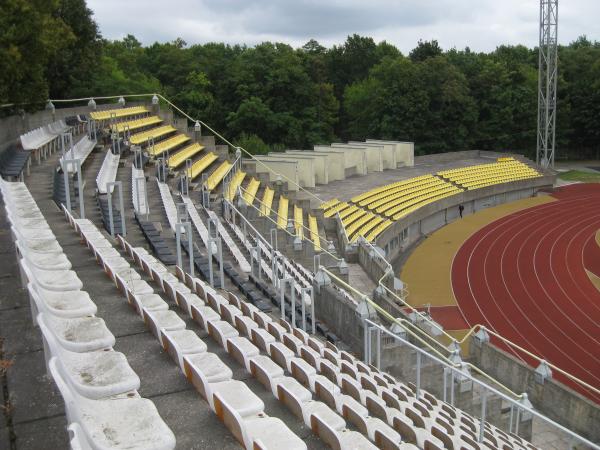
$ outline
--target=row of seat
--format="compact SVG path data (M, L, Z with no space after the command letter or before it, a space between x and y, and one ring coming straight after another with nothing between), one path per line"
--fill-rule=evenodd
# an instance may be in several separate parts
M260 206L260 214L263 216L270 217L272 209L272 206L274 198L274 190L267 186L264 191Z
M211 191L215 189L223 179L230 169L231 169L232 165L229 161L225 160L215 169L207 179L206 184L207 191Z
M264 403L242 381L232 380L232 370L214 353L208 351L206 345L193 331L185 329L185 323L161 303L161 312L144 308L142 315L163 348L170 355L186 377L195 387L211 409L229 429L237 440L247 449L272 449L287 448L303 450L307 447L280 419L269 417L264 410ZM179 268L180 279L173 275L161 264L141 249L132 247L120 236L121 247L146 273L166 296L177 304L181 311L195 321L232 356L238 361L247 356L248 346L233 330L230 323L223 320L215 306L227 304L226 300L208 285L197 278L186 277Z
M210 152L192 164L191 168L188 171L187 175L190 180L194 180L200 175L214 162L219 158L214 152Z
M227 192L224 193L224 197L229 201L233 201L236 196L241 185L246 175L245 171L239 170L232 177L228 187Z
M439 199L441 194L445 197L463 192L462 189L447 183L442 183L431 187L426 190L427 191L417 193L407 198L403 197L393 201L384 207L387 209L377 212L391 218L398 217L403 217L406 210L411 209L411 211L415 210L417 208L410 209L417 205L423 206L432 202L434 198Z
M167 218L170 227L173 232L176 232L176 225L178 222L178 212L169 187L168 184L161 182L157 178L156 180L162 202Z
M17 143L12 143L5 150L0 153L0 176L8 178L18 179L21 180L23 176L23 172L26 171L29 173L31 151L25 150L18 148Z
M300 238L301 239L303 239L304 235L304 228L303 209L299 207L296 205L294 205L294 225L296 236Z
M90 113L90 117L94 120L99 121L107 120L113 118L121 118L131 116L139 115L143 115L149 112L145 106L137 106L133 107L112 109L100 111L95 111Z
M120 159L120 153L113 153L110 147L106 153L101 167L96 178L97 191L101 194L107 194L107 184L116 180L117 173ZM110 192L112 193L114 187L110 186Z
M407 187L395 188L387 192L382 196L375 196L379 198L365 206L365 207L378 213L382 213L391 208L404 201L409 201L416 196L425 195L445 187L455 187L451 184L437 177L432 177Z
M310 237L313 243L314 249L316 253L322 250L320 243L320 239L319 234L317 220L315 216L309 214L308 218L309 222Z
M132 196L131 200L136 214L146 215L149 214L149 206L147 202L146 180L144 170L135 166L135 164L132 164L131 183L132 181Z
M198 143L193 143L188 145L169 157L167 163L169 169L175 169L185 162L187 159L191 159L204 149L204 146Z
M542 176L539 172L526 164L511 157L500 157L495 163L478 165L437 172L439 176L465 188L469 190L501 183L532 178Z
M161 118L157 116L150 116L137 119L124 121L113 124L110 128L112 132L120 133L128 130L130 132L138 129L158 124L162 122Z
M243 192L242 196L245 202L250 205L253 205L257 193L261 183L257 178L252 177Z
M133 145L141 145L145 144L148 140L157 139L161 137L165 136L176 131L176 128L170 125L163 125L165 126L155 127L145 131L134 134L130 136L130 143Z
M395 221L400 219L422 207L439 200L447 197L455 195L461 191L453 187L446 187L448 188L443 188L436 192L427 196L420 198L413 199L409 204L402 205L404 208L393 214L392 219Z
M42 332L47 366L64 399L67 419L73 436L71 440L73 448L115 448L115 441L130 449L173 449L176 441L171 431L163 421L151 401L140 397L137 391L140 381L123 354L112 350L115 340L102 319L95 316L97 309L87 292L81 290L84 284L71 269L71 264L24 184L0 181L0 185L8 217L11 223L23 278L30 296L32 317ZM91 224L86 220L83 229ZM110 374L106 373L107 366L111 368ZM94 241L101 249L100 241ZM137 429L141 435L131 432Z
M138 224L143 235L150 248L160 261L167 265L172 265L176 264L176 257L161 235L161 233L153 222L145 220L135 213L135 220Z
M281 194L279 200L277 216L277 227L281 229L286 229L288 221L289 200Z
M418 186L425 185L429 182L440 179L429 174L426 174L386 185L372 189L358 196L352 198L351 201L361 206L365 206L381 199L388 195L403 191L410 191Z
M60 157L60 164L64 171L65 165L63 161L66 159L79 160L82 166L89 155L93 150L97 144L96 140L90 138L86 135L77 142L72 148L65 152L65 155ZM74 173L77 169L75 163L70 163L66 166L69 173Z
M50 153L58 149L59 137L63 133L69 132L70 128L63 120L59 120L50 124L32 130L20 136L20 140L22 148L33 152L35 156L37 156L38 163Z
M175 149L181 145L188 142L190 139L187 135L183 134L177 134L177 135L163 140L151 146L148 150L149 154L154 157L158 157L162 155Z

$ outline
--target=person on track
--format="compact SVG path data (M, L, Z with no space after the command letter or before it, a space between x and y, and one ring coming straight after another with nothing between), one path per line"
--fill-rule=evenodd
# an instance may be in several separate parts
M459 212L460 218L464 218L463 217L464 206L463 205L459 205Z

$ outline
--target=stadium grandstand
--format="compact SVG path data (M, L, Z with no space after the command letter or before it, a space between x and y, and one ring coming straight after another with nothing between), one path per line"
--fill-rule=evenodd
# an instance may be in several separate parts
M18 123L0 119L6 141L0 157L2 211L3 287L0 314L3 343L0 361L10 361L0 376L11 426L0 430L0 442L28 442L22 448L125 449L417 449L516 450L600 447L600 234L600 188L596 185L556 186L556 173L520 155L473 150L415 157L414 143L376 140L318 145L311 149L289 149L255 157L159 94L113 97L55 102L59 107L28 114Z

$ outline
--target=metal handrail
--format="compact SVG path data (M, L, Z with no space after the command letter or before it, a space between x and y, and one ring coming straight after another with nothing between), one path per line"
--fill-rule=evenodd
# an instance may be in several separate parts
M435 361L456 374L469 380L475 384L507 401L519 409L536 417L541 420L550 424L568 435L572 438L594 449L600 450L600 446L590 441L540 413L531 407L519 402L503 393L472 376L468 371L461 370L465 365L449 362L444 358L439 358L431 354L414 344L384 327L368 319L364 319L365 323L375 328L397 340L401 341L405 345L419 353ZM525 397L519 396L520 400Z

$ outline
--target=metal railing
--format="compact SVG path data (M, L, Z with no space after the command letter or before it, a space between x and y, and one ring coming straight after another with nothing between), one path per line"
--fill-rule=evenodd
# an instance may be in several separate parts
M484 424L486 420L487 406L486 399L489 394L494 394L510 404L510 412L509 431L518 435L518 426L522 417L527 414L538 419L561 433L566 434L571 441L571 445L578 443L584 444L594 449L600 450L600 446L590 441L533 409L525 393L517 400L474 377L469 371L464 370L465 363L456 364L431 354L420 347L412 343L407 339L394 333L381 325L376 323L369 319L364 319L365 335L365 363L370 364L372 360L372 331L375 330L377 334L377 367L380 368L381 333L389 337L416 352L416 395L418 399L421 395L422 385L421 381L422 357L427 358L443 367L443 401L454 404L454 380L460 379L467 380L482 389L481 400L482 398L480 422L478 437L479 442L483 441ZM447 380L449 374L451 379L450 392L450 399L447 398L448 385Z

